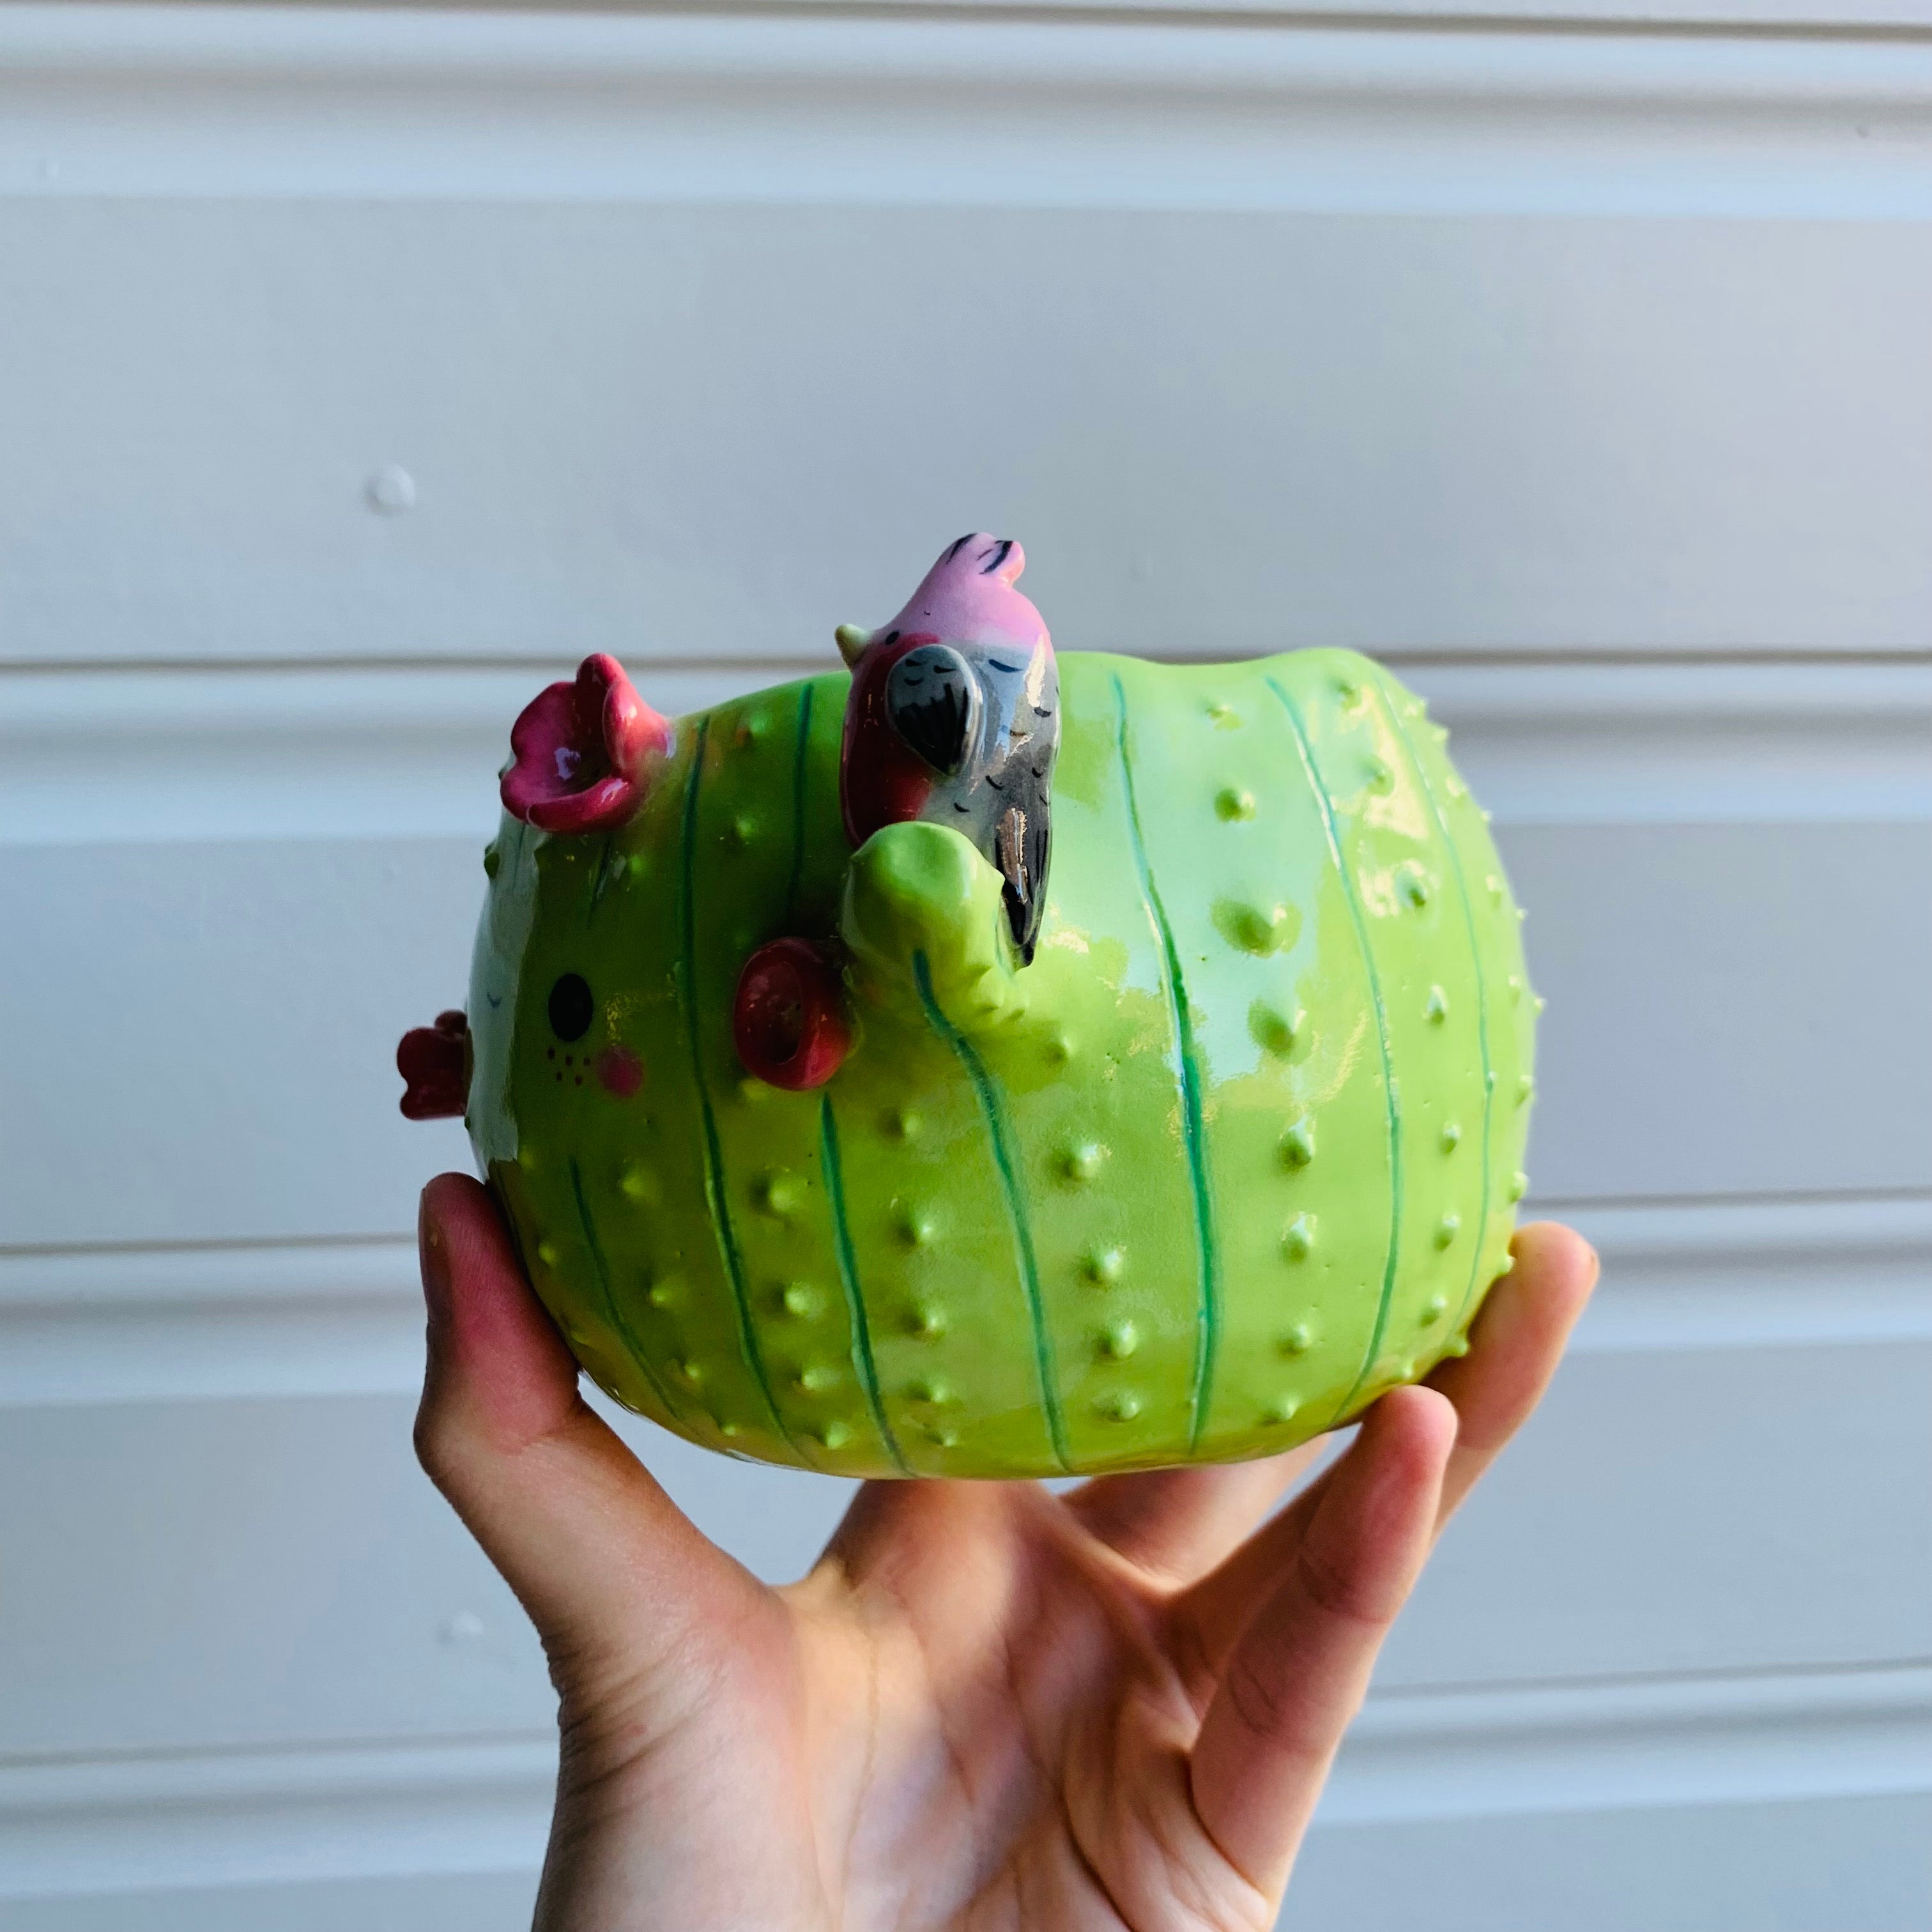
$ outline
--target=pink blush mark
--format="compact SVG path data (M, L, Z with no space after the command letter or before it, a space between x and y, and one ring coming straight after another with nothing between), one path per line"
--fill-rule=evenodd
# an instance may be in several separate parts
M605 1048L597 1057L593 1070L602 1086L617 1098L628 1099L638 1092L644 1079L644 1065L638 1056L627 1046L614 1046Z

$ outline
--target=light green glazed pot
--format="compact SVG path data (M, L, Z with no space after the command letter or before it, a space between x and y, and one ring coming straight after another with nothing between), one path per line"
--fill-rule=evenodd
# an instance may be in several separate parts
M1418 700L1365 658L1319 650L1239 664L1172 668L1094 653L1064 653L1052 868L1035 963L1019 969L1004 938L999 877L964 838L933 823L890 824L852 854L838 793L844 673L769 690L679 722L669 761L633 818L610 832L551 836L508 817L494 844L471 983L468 1126L541 1296L596 1382L620 1402L694 1442L736 1455L851 1475L1032 1476L1250 1456L1281 1450L1336 1424L1454 1352L1508 1252L1528 1110L1534 1015L1514 905L1486 826ZM733 1046L732 993L748 953L784 934L832 942L851 992L854 1045L829 1084L793 1093L749 1078ZM568 974L588 985L587 1024L552 1026L553 992Z

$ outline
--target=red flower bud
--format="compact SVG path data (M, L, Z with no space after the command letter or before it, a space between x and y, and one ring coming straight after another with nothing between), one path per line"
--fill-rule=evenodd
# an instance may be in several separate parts
M815 947L800 938L784 938L770 942L751 954L741 973L732 1011L734 1038L740 1059L750 1072L770 1085L790 1091L820 1087L834 1076L850 1050L851 1039L842 981L837 970Z
M462 1117L466 1110L468 1084L470 1040L465 1014L453 1010L440 1013L432 1027L413 1028L404 1034L396 1052L396 1065L406 1085L399 1106L404 1116L412 1120Z
M506 812L546 832L572 833L614 829L631 818L646 794L650 761L670 752L673 735L670 722L642 701L615 658L601 652L585 658L574 682L557 682L545 688L518 717L511 736L514 762L500 781L500 796Z

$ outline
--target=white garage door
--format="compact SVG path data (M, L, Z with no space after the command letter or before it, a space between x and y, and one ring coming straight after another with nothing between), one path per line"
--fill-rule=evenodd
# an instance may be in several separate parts
M1573 1216L1604 1252L1604 1287L1550 1407L1444 1546L1335 1780L1283 1922L1511 1932L1904 1932L1932 1919L1932 14L1922 0L1696 0L1484 6L1482 19L1080 6L798 4L744 14L50 7L0 10L0 1932L493 1932L526 1921L547 1812L550 1695L530 1633L409 1455L421 1323L409 1233L420 1180L467 1157L458 1127L404 1124L389 1054L399 1032L460 998L506 723L544 676L607 648L667 711L830 662L830 624L878 613L957 529L1011 530L1062 645L1197 656L1339 642L1380 652L1429 695L1496 820L1549 1000L1531 1204ZM652 1436L643 1448L703 1522L770 1573L802 1567L841 1504L836 1484L730 1466Z

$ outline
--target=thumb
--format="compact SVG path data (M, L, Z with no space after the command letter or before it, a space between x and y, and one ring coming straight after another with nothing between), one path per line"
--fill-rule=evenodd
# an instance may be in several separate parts
M429 1183L420 1202L419 1246L428 1316L428 1365L414 1439L420 1462L526 1607L562 1680L616 1675L636 1684L730 1618L719 1614L762 1594L762 1586L697 1530L578 1391L577 1364L526 1281L492 1197L470 1177L448 1173Z
M1432 1539L1445 1467L1455 1437L1455 1411L1437 1392L1401 1387L1382 1396L1366 1414L1356 1442L1340 1460L1307 1522L1291 1567L1241 1636L1201 1726L1189 1767L1197 1816L1226 1858L1264 1894L1278 1897L1346 1727L1361 1705L1380 1645L1418 1576Z

